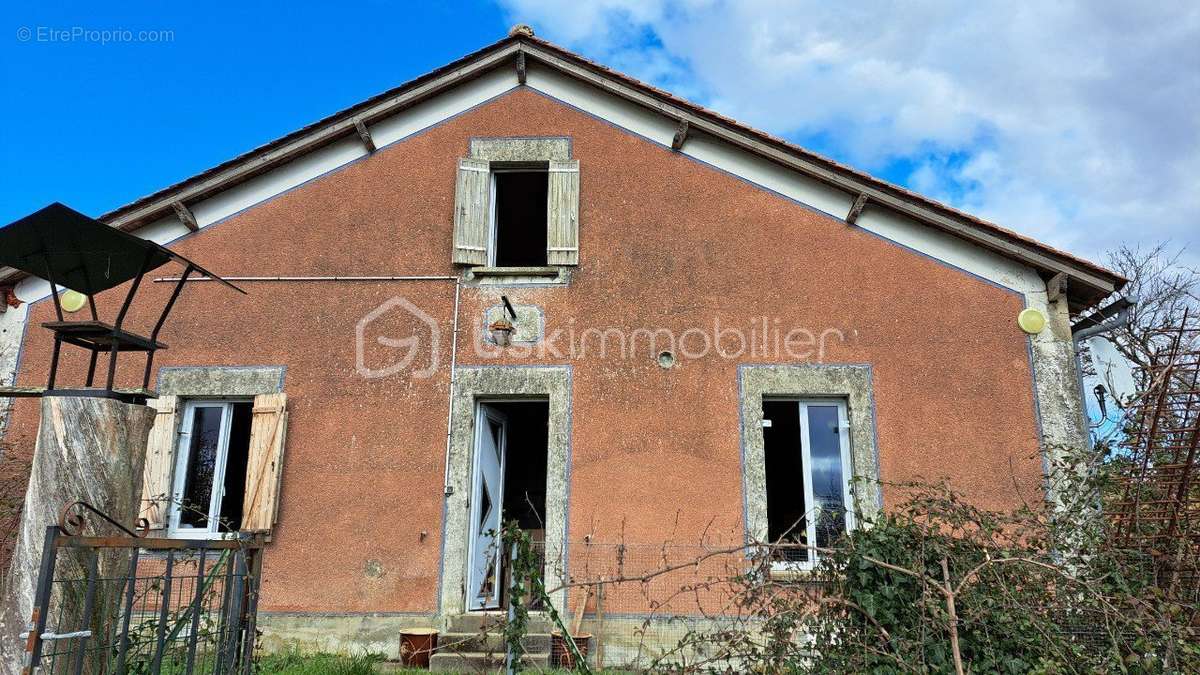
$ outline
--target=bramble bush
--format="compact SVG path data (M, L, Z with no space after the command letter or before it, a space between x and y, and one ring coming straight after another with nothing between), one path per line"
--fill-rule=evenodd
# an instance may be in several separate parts
M851 531L834 547L825 551L809 581L818 580L816 595L793 592L797 582L771 580L770 574L754 573L743 579L746 616L761 623L757 639L738 641L753 647L736 650L744 668L758 671L849 672L1143 673L1200 672L1200 630L1194 589L1168 592L1156 585L1151 563L1143 554L1111 546L1100 504L1116 485L1113 463L1104 451L1066 454L1052 472L1053 498L1007 512L988 511L973 505L945 485L909 484L894 487L905 495L902 502L864 527Z
M1103 506L1119 492L1123 458L1105 450L1074 452L1055 447L1047 498L1031 499L1015 510L999 511L981 508L943 484L889 484L893 504L880 515L856 514L859 525L826 549L793 542L748 542L743 546L710 550L693 565L699 571L704 560L731 555L742 562L715 574L690 576L678 593L721 597L720 609L686 625L684 633L667 645L644 643L638 668L676 672L949 673L1155 673L1200 672L1200 620L1195 587L1164 587L1146 553L1114 546ZM676 574L687 565L665 558L660 569L599 578L573 578L568 587L626 584L649 590L651 580ZM796 548L817 550L816 569L780 569L779 561L794 560ZM525 628L525 608L517 605L505 639L517 651ZM518 557L519 577L537 575L526 545Z

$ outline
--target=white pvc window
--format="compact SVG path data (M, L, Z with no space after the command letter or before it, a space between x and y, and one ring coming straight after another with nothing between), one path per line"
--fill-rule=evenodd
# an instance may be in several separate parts
M169 524L170 536L189 538L215 538L229 532L235 532L240 524L245 480L245 465L248 448L250 419L253 403L249 401L227 401L197 400L184 403L176 455Z
M845 401L833 399L764 402L764 432L770 428L774 434L763 433L767 452L767 472L781 472L768 477L768 518L772 531L787 530L786 540L823 548L831 547L841 535L854 526L853 500L850 480L852 472L847 407ZM801 548L788 551L774 566L785 569L812 569L818 557L814 550ZM802 491L801 495L794 494L797 487ZM774 411L775 419L771 419L769 411Z

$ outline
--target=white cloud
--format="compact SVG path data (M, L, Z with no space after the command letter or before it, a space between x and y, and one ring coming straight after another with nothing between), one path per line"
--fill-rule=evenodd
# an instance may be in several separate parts
M915 166L904 181L916 190L1057 246L1094 258L1119 242L1171 241L1192 246L1191 260L1200 256L1200 3L1121 3L1090 0L1021 4L984 0L968 4L930 1L841 3L756 0L736 3L695 0L606 0L599 2L546 3L533 0L503 0L513 20L531 23L540 35L758 127L793 139L816 138L837 158L876 173L900 162Z

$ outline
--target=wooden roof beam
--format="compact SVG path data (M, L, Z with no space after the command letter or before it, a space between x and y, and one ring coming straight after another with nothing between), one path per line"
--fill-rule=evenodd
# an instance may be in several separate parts
M855 224L865 207L869 199L867 195L863 193L860 193L855 200L850 209L845 219L846 223L851 225Z
M190 201L202 199L256 175L269 168L281 165L354 131L353 119L343 117L339 118L254 156L249 156L221 171L197 181L193 184L180 186L170 198ZM492 53L479 57L477 61L449 71L437 77L373 103L356 111L359 119L378 119L395 113L485 72L512 56L518 49L518 45L510 44ZM165 196L133 208L116 210L120 215L107 214L100 219L114 227L128 229L153 220L165 206Z
M199 225L194 215L188 207L181 201L175 201L170 205L179 219L191 232L195 232L199 230Z
M20 306L21 302L16 295L14 285L0 286L0 314L5 313L10 307L15 308Z
M1049 302L1054 303L1067 297L1068 277L1065 273L1059 272L1051 277L1047 282L1047 298Z
M360 118L354 118L354 126L361 141L369 153L376 153L377 147L369 130Z
M673 151L678 151L682 149L684 143L688 138L690 127L689 121L685 119L679 120L677 129L673 137L671 146Z

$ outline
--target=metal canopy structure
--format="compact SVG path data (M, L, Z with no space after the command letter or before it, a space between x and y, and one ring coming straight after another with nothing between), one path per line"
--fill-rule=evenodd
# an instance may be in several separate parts
M194 262L158 244L116 229L57 202L0 229L0 263L44 279L50 283L57 321L42 324L54 333L55 339L48 383L42 395L79 395L102 396L142 403L151 394L147 391L155 351L167 347L156 339L189 274L196 271L241 293L245 292ZM170 262L184 265L184 271L148 337L123 329L123 323L144 275ZM91 352L85 389L55 389L61 347L63 342ZM119 393L113 390L118 353L128 351L146 352L147 356L141 392ZM94 299L95 295L127 282L132 282L114 323L110 324L100 320ZM59 291L60 286L86 295L91 320L70 321L65 318ZM100 352L110 353L106 384L103 389L92 389Z
M116 229L56 202L0 229L0 263L42 278L89 296L112 288L172 261L187 266L208 276L217 277L198 264L156 243ZM222 280L228 286L240 292L244 291Z

